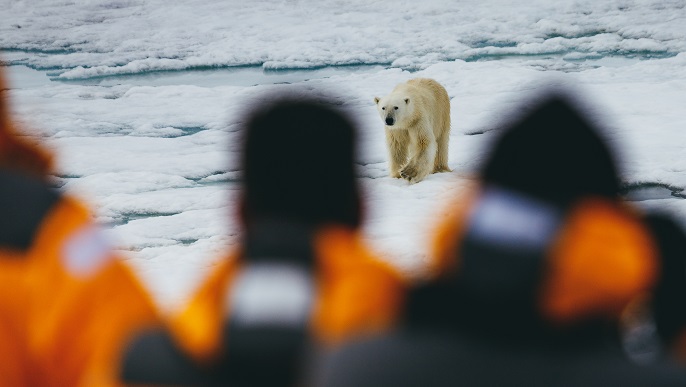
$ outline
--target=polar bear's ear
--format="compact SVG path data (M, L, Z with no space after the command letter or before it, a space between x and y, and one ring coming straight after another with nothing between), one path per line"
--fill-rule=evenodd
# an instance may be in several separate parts
M404 100L406 104L409 104L410 99L409 98L405 98Z
M376 105L377 104L379 103L380 99L379 97L374 97L374 101Z

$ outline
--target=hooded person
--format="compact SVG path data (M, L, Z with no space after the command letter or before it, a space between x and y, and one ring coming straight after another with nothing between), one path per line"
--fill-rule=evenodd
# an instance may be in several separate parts
M315 384L328 387L357 386L608 386L677 386L686 383L686 374L662 364L640 369L626 358L619 345L617 324L620 314L629 303L652 286L657 269L653 240L636 214L618 199L619 181L613 157L599 133L568 96L556 93L541 98L531 111L505 127L480 170L478 187L458 200L437 230L433 252L432 280L410 291L402 329L384 337L351 344L332 354L314 376Z
M118 386L118 362L122 342L138 328L158 320L156 310L146 291L127 266L112 253L84 205L75 199L49 187L48 181L52 168L52 156L45 150L21 136L9 113L8 89L0 71L0 208L0 289L0 384L10 386Z
M124 378L131 382L249 386L289 386L299 381L303 350L307 344L330 346L352 337L383 331L395 321L402 303L404 281L397 271L376 257L364 243L360 230L363 212L354 168L355 126L326 98L315 99L295 95L267 97L271 102L250 112L246 120L242 158L242 197L238 212L243 230L242 245L222 260L181 313L170 322L171 334L154 332L133 343L126 360Z

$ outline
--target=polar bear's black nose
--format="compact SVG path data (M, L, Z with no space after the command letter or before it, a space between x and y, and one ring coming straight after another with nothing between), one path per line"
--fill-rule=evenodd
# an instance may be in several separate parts
M386 125L391 126L394 124L394 119L391 117L387 117L385 120Z

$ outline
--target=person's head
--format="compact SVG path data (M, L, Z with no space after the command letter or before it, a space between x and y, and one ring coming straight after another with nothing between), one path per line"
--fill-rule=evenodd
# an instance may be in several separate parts
M350 119L334 105L333 100L324 97L308 98L301 95L272 95L265 104L253 107L245 121L244 145L242 159L243 182L242 217L247 226L255 220L274 220L300 223L312 228L327 224L336 224L357 228L361 221L360 197L356 180L354 161L356 141L356 130Z
M46 176L49 172L51 167L51 158L44 150L20 137L10 116L9 102L8 97L9 89L5 81L2 67L0 67L0 168L5 168L30 174L42 178Z
M620 184L614 157L601 135L600 130L587 119L567 96L553 94L539 103L535 109L535 114L527 114L520 118L505 130L492 149L489 157L481 169L480 175L483 182L487 184L495 184L560 207L566 207L583 197L594 196L615 200L619 194Z

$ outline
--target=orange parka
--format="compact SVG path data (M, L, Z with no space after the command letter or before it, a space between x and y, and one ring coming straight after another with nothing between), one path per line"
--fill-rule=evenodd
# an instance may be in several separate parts
M604 316L615 320L632 301L648 292L654 283L658 267L656 256L656 247L645 226L632 208L628 204L597 197L591 197L581 200L569 210L560 231L554 234L546 255L544 278L539 290L538 308L548 321L558 324L569 324L591 316ZM481 193L481 189L476 187L463 195L458 202L451 205L447 214L436 229L432 251L431 273L433 277L451 276L460 270L460 259L458 250L470 221L471 212Z
M315 270L315 299L310 321L311 332L314 338L324 344L335 344L352 337L381 331L388 328L396 321L404 298L405 281L395 269L375 257L365 245L359 232L344 227L332 226L317 232L314 242ZM229 319L227 302L230 298L232 286L245 264L239 252L220 262L208 279L203 283L185 308L171 323L172 333L179 345L197 361L210 363L220 352L222 326Z
M22 247L5 243L0 254L0 324L3 328L0 337L3 343L0 347L0 384L18 386L108 386L117 384L119 359L123 343L138 329L157 321L157 313L151 300L128 266L111 253L84 207L72 199L55 195L54 201L34 227L30 245Z

